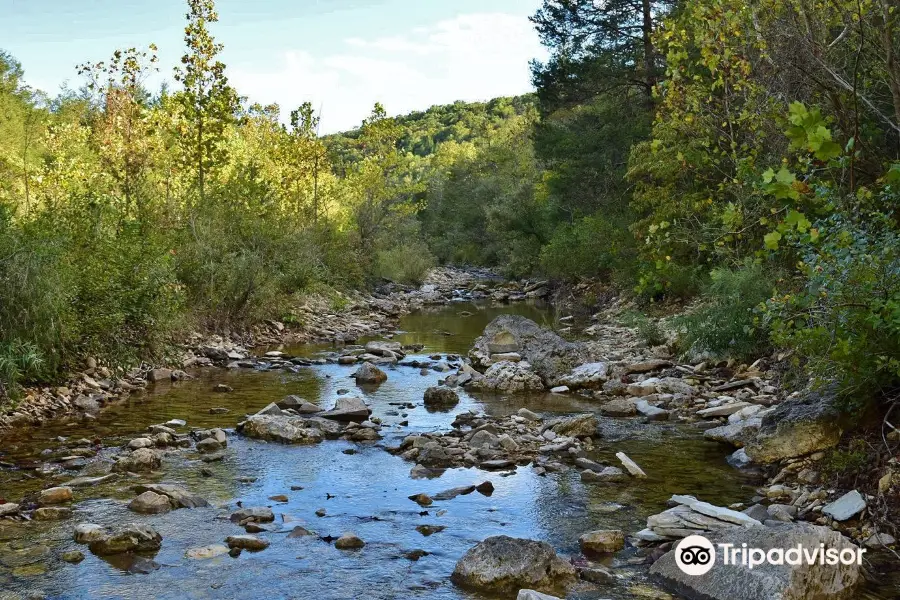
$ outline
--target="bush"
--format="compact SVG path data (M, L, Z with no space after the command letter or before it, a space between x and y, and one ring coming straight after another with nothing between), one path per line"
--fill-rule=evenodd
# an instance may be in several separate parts
M30 343L18 340L0 345L0 406L4 399L17 400L20 393L20 385L23 380L31 379L38 376L43 366L43 361L37 347Z
M540 259L541 268L548 276L571 280L581 277L608 277L615 271L624 271L630 269L634 251L633 237L629 233L624 219L610 219L598 214L578 220L574 225L565 225L558 228L547 245L541 250Z
M417 285L421 284L428 272L436 263L426 244L418 239L413 239L402 244L385 250L378 251L375 259L374 274L378 277L398 283Z
M880 392L900 384L900 237L888 217L872 214L862 223L855 223L846 218L835 216L815 224L820 239L818 243L799 243L797 250L803 258L801 265L802 278L795 292L776 297L767 304L767 314L772 326L774 342L796 350L796 361L815 382L824 384L836 381L844 398L861 401L878 396Z
M664 345L667 341L667 336L656 320L652 319L637 311L630 311L622 315L621 322L626 326L636 328L641 339L650 347Z
M768 346L768 335L756 310L773 294L774 282L770 274L759 264L748 263L738 269L717 268L712 271L711 278L704 291L704 303L698 310L675 319L675 324L682 332L678 343L684 352L708 352L716 356L726 356L745 360L764 352Z

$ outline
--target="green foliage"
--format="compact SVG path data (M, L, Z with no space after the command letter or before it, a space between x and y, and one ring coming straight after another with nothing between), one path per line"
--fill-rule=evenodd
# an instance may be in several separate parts
M821 385L837 380L846 399L860 401L874 397L900 383L900 236L891 222L882 215L870 214L859 221L836 215L815 224L821 235L818 243L798 242L796 250L803 258L799 266L796 290L773 298L767 306L775 343L797 349L797 362Z
M827 478L839 478L846 475L854 475L864 471L870 459L870 454L868 445L864 439L854 438L843 447L830 450L822 462L823 475Z
M636 328L641 340L649 347L661 346L667 342L667 337L664 331L657 321L638 311L630 311L625 313L621 317L622 324L628 327Z
M573 280L583 276L594 277L609 277L613 272L624 273L634 268L634 240L627 230L628 216L610 219L597 214L580 220L571 226L563 225L558 228L549 242L541 251L541 269L548 275L559 278Z
M768 333L761 321L759 311L762 304L771 297L774 287L773 277L760 264L748 263L737 269L717 268L712 271L709 282L704 289L703 305L694 311L675 320L675 325L683 332L678 342L683 351L697 354L707 352L717 357L732 357L738 359L751 359L766 350L768 343Z
M17 400L20 393L20 383L24 380L31 380L39 375L43 366L43 360L38 349L32 344L17 339L0 345L0 403L5 399Z
M375 275L383 279L397 283L417 285L421 284L428 272L435 264L435 260L425 243L419 240L414 239L409 242L393 246L387 249L378 251L375 261Z

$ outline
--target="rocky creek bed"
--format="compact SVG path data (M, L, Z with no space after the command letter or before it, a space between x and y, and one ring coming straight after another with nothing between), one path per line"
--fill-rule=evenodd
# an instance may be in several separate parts
M173 371L141 373L154 384L103 409L31 429L14 429L3 439L0 467L0 597L101 597L538 598L541 591L571 598L668 598L674 593L754 598L755 588L732 575L707 589L686 588L671 571L666 552L687 530L723 535L823 536L833 524L861 544L872 537L862 520L866 501L818 487L814 452L834 432L803 427L807 449L787 458L773 481L748 458L783 452L780 438L794 413L779 407L785 398L767 377L764 363L738 372L724 365L680 365L657 349L642 348L631 331L602 316L580 328L541 304L504 302L543 295L542 286L496 287L470 281L465 292L434 284L407 296L377 325L362 323L351 337L358 345L306 344L253 351L228 343L197 345L183 376ZM862 583L862 573L846 573L834 595L784 595L791 598L897 597L899 587L885 579L880 587ZM772 588L826 593L780 571L763 573ZM584 331L588 342L570 345L538 325ZM321 339L335 337L338 327L322 325Z

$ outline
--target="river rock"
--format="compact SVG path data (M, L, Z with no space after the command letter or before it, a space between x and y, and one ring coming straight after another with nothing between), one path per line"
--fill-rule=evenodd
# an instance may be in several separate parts
M37 521L53 521L66 519L72 517L72 508L64 507L50 506L52 507L42 507L35 510L32 514L32 518Z
M172 381L173 377L172 378L173 373L172 370L164 368L158 368L150 371L147 376L147 380L151 382L155 382Z
M141 437L130 440L126 447L131 450L134 450L142 448L149 448L154 446L154 442L150 438L144 437Z
M82 523L75 527L73 536L75 542L82 544L86 544L103 539L108 535L105 530L101 525L86 523Z
M247 550L251 552L256 552L264 550L270 545L269 541L253 535L238 535L234 536L228 536L225 541L229 548L234 549Z
M747 514L701 501L692 496L682 495L673 495L669 502L676 505L672 508L647 518L647 528L641 533L648 532L660 537L671 539L680 539L694 534L703 535L707 532L729 531L737 529L762 525L762 523Z
M152 527L141 524L127 524L109 536L90 542L90 551L97 555L109 555L130 552L155 552L161 548L162 536Z
M630 398L618 397L607 402L600 407L600 413L607 416L620 417L632 416L638 413L634 399Z
M531 368L530 363L502 361L491 365L484 374L484 377L473 383L476 388L486 392L507 393L518 393L544 391L545 387L541 379Z
M708 439L725 443L731 444L739 448L743 448L747 442L755 438L762 423L762 419L754 417L748 419L709 429L704 432L704 437Z
M561 559L550 545L542 542L505 536L494 536L486 539L467 551L457 563L450 580L463 587L479 591L501 594L512 594L521 589L533 589L543 591L561 590L576 582L576 571L570 563Z
M357 383L366 384L378 384L387 380L387 374L370 362L364 362L353 375Z
M580 365L564 376L559 381L560 384L571 389L595 389L601 386L606 382L609 372L609 365L604 362L593 362Z
M552 431L558 435L572 437L591 437L597 435L599 423L595 415L591 414L581 414L562 418L551 422L547 424Z
M141 448L119 458L112 468L116 472L146 472L155 470L160 468L161 464L161 457L156 451L148 448Z
M352 421L359 422L367 420L371 411L361 398L341 396L336 401L333 409L320 415L322 418L340 421Z
M223 449L223 446L217 441L213 438L209 437L201 440L197 442L196 447L197 451L204 454L211 454L219 451Z
M424 405L427 407L440 407L451 408L459 403L459 397L456 392L448 388L442 387L428 387L424 394Z
M147 490L136 497L129 503L128 508L134 512L145 514L162 514L170 511L172 507L167 496L161 495L149 490Z
M837 521L845 521L850 519L862 512L866 507L866 500L858 491L854 490L845 494L832 503L828 504L822 508L822 512L832 517Z
M202 547L192 548L186 551L185 556L188 558L198 560L204 560L227 554L230 548L222 544L213 544Z
M640 478L646 478L647 476L645 472L631 459L623 452L617 452L616 456L625 468L632 476Z
M485 329L482 336L477 339L469 355L477 368L486 368L492 365L491 355L507 352L516 352L528 363L547 386L566 385L562 380L564 376L580 366L591 361L584 344L568 342L552 331L543 328L533 321L519 315L499 315Z
M831 390L809 391L798 398L786 401L777 406L763 418L759 431L756 437L745 444L747 454L753 462L766 464L789 458L801 456L833 447L839 442L843 431L841 424L841 414L836 405L837 401L835 393Z
M686 575L677 565L675 559L676 550L669 551L653 564L649 572L674 591L689 597L716 600L845 600L854 597L855 589L862 580L862 568L856 564L848 565L784 565L763 564L750 569L744 565L724 564L722 551L719 547L714 567L706 574L699 576ZM811 551L821 547L856 550L856 546L837 532L827 528L804 523L734 529L707 535L709 542L733 544L739 549L743 544L766 551L774 548L785 549L800 546Z
M303 417L254 415L239 425L239 430L248 437L288 444L311 444L318 443L327 438L338 438L341 432L340 425L331 421L315 417Z
M190 492L184 488L180 486L169 484L144 484L134 486L133 489L140 494L150 491L167 497L174 508L193 508L209 506L209 502L203 498Z
M335 541L335 548L345 550L359 549L365 547L365 542L355 534L351 533L345 533Z
M579 537L579 544L583 552L590 552L598 554L617 552L624 548L625 538L624 532L620 530L598 530L586 533Z
M305 400L295 395L289 395L277 403L278 408L284 410L290 409L302 415L318 413L322 411L321 407Z
M260 523L273 522L275 518L272 510L267 507L245 507L233 513L230 517L231 522L242 524L251 522Z
M38 497L38 502L41 506L45 506L64 503L72 501L73 497L72 489L69 487L61 486L46 489L41 491Z

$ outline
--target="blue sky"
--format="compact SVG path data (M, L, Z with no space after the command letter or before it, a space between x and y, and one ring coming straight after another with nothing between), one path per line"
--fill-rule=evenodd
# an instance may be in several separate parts
M323 109L323 131L328 132L356 127L377 100L393 115L457 100L481 100L530 91L529 59L546 57L527 18L540 6L537 0L217 0L220 21L212 31L225 48L223 59L228 66L228 76L241 94L262 103L279 102L284 114L306 100ZM5 21L0 46L22 62L29 85L54 94L66 80L74 87L80 84L74 68L81 62L105 59L117 48L158 44L161 69L153 84L169 78L183 51L182 37L186 2L179 0L0 0L0 13Z

